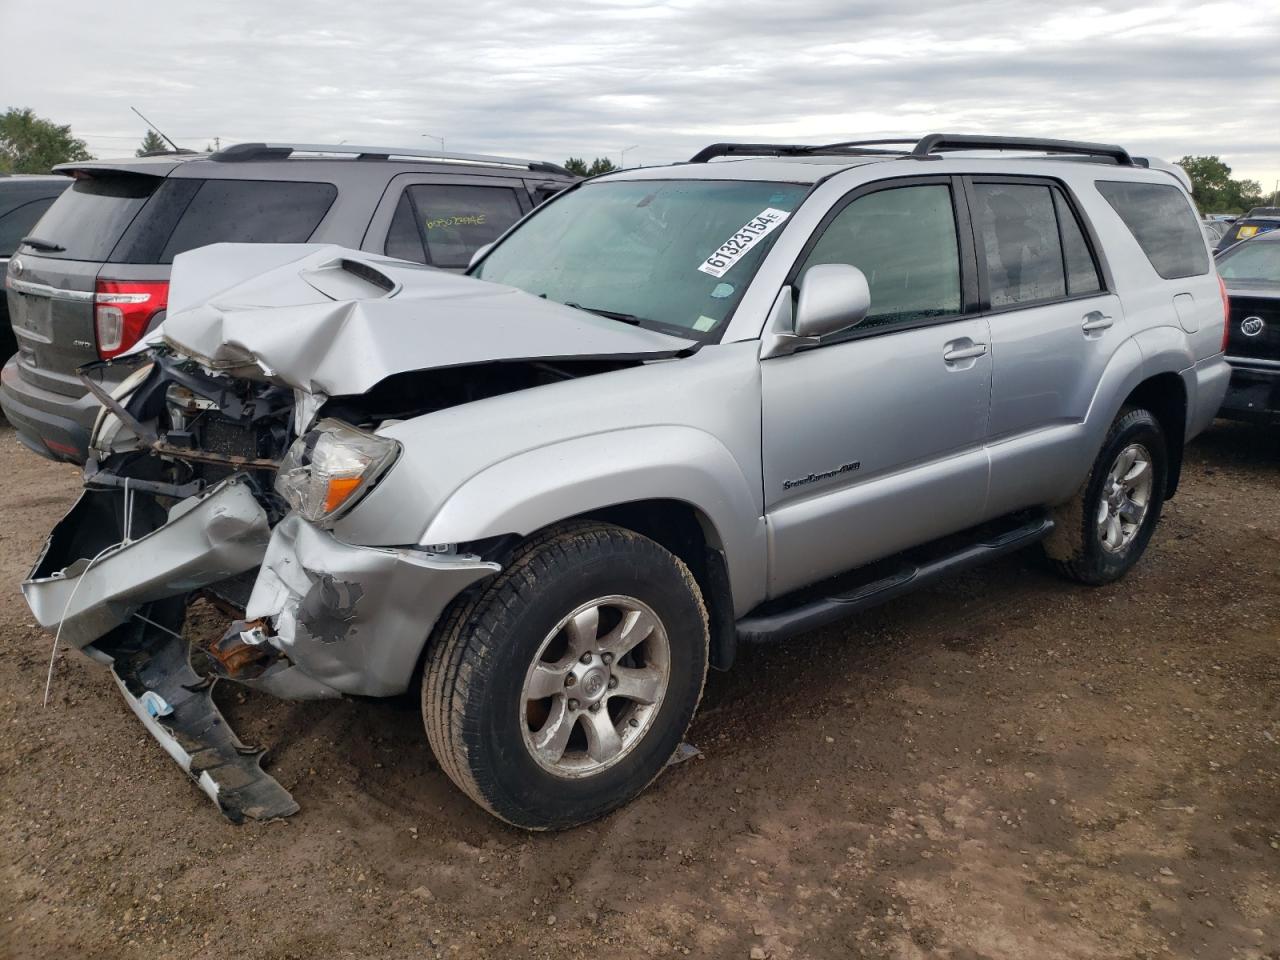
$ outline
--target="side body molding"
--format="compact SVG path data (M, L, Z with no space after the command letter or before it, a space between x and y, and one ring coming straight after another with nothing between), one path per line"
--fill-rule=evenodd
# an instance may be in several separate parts
M558 520L610 506L650 499L679 500L701 512L713 528L705 531L709 542L726 553L736 615L741 615L764 599L766 568L766 530L759 508L759 497L730 451L715 437L691 426L655 425L576 437L519 454L488 467L468 480L441 505L420 541L424 545L468 541L506 534L526 535Z

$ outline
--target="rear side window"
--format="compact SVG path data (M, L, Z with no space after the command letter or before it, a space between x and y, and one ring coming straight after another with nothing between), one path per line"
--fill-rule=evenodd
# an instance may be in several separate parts
M805 262L801 272L816 264L841 263L856 265L866 276L871 294L870 312L858 329L944 317L961 313L961 293L958 242L950 188L944 185L924 185L886 189L857 198L834 217Z
M1208 272L1210 264L1205 241L1195 214L1184 192L1172 185L1133 182L1097 181L1097 189L1115 210L1141 247L1157 273L1165 280L1202 275Z
M418 263L426 263L426 253L422 234L417 225L415 212L407 190L402 194L395 211L384 246L384 253L389 256Z
M56 198L48 197L32 201L12 209L0 216L0 257L11 255L17 249L20 239L32 233L32 229L40 218L54 202Z
M1064 261L1066 266L1067 292L1069 296L1077 296L1100 292L1102 287L1098 269L1078 219L1059 190L1055 189L1053 194L1063 248Z
M158 262L171 263L178 254L209 244L223 242L266 243L299 243L307 241L329 209L337 195L337 188L333 184L275 181L206 180L186 208L164 248Z
M31 231L39 240L60 246L63 250L38 250L39 255L62 259L97 261L106 260L124 232L162 181L157 177L137 175L108 175L78 180L57 199L40 221L38 233Z
M438 184L418 184L407 189L417 214L417 222L423 232L430 264L440 267L467 267L473 254L482 246L495 240L523 214L515 192L512 188Z
M110 255L110 262L123 263L169 264L178 254L209 244L221 242L286 243L307 242L338 194L333 184L283 181L208 180L171 177L159 188Z
M1062 247L1052 189L1045 185L1029 184L978 183L973 186L976 199L975 225L981 236L985 255L991 307L996 308L1066 297L1066 279Z

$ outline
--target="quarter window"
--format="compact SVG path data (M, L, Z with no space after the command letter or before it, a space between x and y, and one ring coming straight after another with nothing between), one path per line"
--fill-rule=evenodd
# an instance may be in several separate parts
M891 188L862 196L845 207L830 223L805 262L802 272L817 264L840 263L855 265L866 275L871 295L871 311L858 329L958 315L962 308L958 241L950 186L941 184Z
M1102 286L1096 264L1077 218L1060 191L1055 188L1053 195L1061 233L1066 271L1068 296L1078 296L1101 292Z
M1185 193L1175 185L1135 182L1097 181L1096 186L1101 194L1115 210L1136 240L1159 275L1166 280L1207 274L1210 265L1206 244L1197 218Z

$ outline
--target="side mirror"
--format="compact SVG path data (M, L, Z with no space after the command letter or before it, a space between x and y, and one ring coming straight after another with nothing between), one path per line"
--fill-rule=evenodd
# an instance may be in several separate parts
M483 245L476 250L471 257L468 264L468 270L475 266L489 251L494 246L493 242Z
M871 301L867 279L861 270L850 264L817 264L809 268L802 277L794 324L794 335L798 338L818 338L853 326L861 322L869 312Z

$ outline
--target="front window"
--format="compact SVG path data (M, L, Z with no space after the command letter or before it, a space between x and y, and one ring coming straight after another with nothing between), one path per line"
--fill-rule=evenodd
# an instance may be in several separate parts
M1231 280L1247 280L1280 283L1280 242L1267 239L1247 243L1222 256L1218 262L1218 271L1223 278Z
M709 341L719 336L772 243L808 190L805 185L747 181L600 181L582 186L541 208L487 256L471 275L555 301L678 335Z

